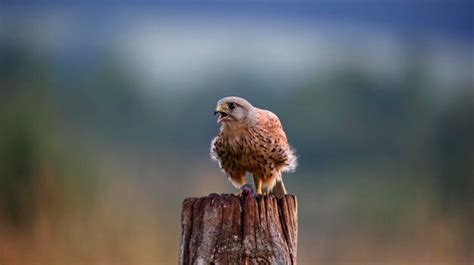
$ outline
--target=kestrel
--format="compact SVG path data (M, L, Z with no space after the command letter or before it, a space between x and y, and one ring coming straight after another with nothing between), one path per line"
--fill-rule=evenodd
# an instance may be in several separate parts
M235 187L240 188L245 184L246 171L252 174L257 194L269 192L277 196L287 194L284 186L281 173L287 171L294 171L297 165L297 159L293 149L289 146L286 135L278 117L270 111L254 107L247 100L237 97L226 97L218 100L215 112L218 116L217 122L221 124L219 133L211 142L211 157L218 162L221 168Z

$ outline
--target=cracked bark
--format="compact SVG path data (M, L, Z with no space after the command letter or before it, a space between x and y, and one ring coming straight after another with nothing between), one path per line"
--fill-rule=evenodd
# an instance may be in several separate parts
M206 197L185 199L183 203L179 255L179 264L296 264L297 252L297 201L294 195L286 195L282 198L277 198L271 195L242 198L238 196L225 194L212 194Z

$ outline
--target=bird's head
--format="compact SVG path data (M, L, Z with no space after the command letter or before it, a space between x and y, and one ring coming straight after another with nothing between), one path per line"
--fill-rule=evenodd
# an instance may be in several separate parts
M221 99L217 102L217 106L215 110L214 114L218 116L217 123L229 124L242 123L246 121L251 121L255 116L255 108L246 100L242 98L236 97L226 97Z

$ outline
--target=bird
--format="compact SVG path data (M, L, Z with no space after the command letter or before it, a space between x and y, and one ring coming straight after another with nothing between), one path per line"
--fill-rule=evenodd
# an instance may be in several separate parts
M237 188L243 188L246 184L245 177L247 172L252 174L256 193L261 195L266 193L281 197L287 193L282 177L282 172L294 172L297 166L297 157L294 150L289 144L281 123L278 117L271 111L255 107L244 98L230 96L218 100L214 114L218 115L217 122L221 125L218 133L211 143L210 154L212 159L218 162L219 166L233 185Z

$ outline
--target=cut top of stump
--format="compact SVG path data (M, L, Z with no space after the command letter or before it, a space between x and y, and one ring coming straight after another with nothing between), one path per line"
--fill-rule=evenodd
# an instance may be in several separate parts
M270 195L242 197L228 194L212 194L206 197L185 199L183 203L181 224L182 228L180 241L179 264L296 264L297 244L297 198L293 195L286 195L281 198Z

